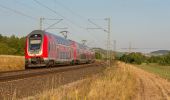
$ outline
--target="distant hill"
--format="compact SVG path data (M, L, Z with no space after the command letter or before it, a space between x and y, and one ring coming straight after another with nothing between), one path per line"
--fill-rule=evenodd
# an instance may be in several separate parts
M154 51L149 54L153 55L165 55L169 53L170 51L170 50L156 50L158 51Z
M92 50L96 51L94 52L98 52L103 55L101 56L104 58L106 58L107 52L107 50L100 48L92 48ZM112 55L114 54L114 56L119 57L124 56L122 55L126 53L125 52L121 52L115 51L117 52L111 51ZM116 53L116 54L115 55L115 53Z

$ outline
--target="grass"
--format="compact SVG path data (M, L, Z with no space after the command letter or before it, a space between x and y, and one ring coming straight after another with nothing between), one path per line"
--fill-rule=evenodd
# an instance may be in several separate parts
M48 90L50 91L45 91L42 93L34 97L31 97L31 100L114 100L112 99L119 100L131 100L135 94L136 86L136 78L133 72L126 66L126 67L120 64L117 64L117 67L113 66L109 68L106 68L103 73L96 75L93 76L83 80L76 83L72 83L68 85L60 87L56 89Z
M4 55L0 55L0 72L7 71L22 70L24 69L24 65L25 61L23 56L18 56Z
M170 80L170 66L162 66L157 64L151 63L152 64L147 64L137 65L138 67L150 72L154 73L166 79Z

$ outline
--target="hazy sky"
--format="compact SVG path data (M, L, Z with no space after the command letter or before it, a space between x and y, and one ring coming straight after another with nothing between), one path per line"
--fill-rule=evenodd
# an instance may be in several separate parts
M136 49L135 51L149 51L155 49L170 49L170 0L35 0L49 7L53 12L43 7L38 4L33 0L0 0L0 33L4 35L9 35L14 34L18 36L24 36L33 30L39 29L39 18L41 17L50 18L65 19L61 22L54 26L60 28L64 27L68 27L68 31L70 32L68 37L77 41L80 41L84 39L88 41L88 45L92 46L105 48L106 43L106 39L107 33L101 30L88 30L85 28L95 28L95 26L88 22L88 18L89 18L100 27L107 28L107 21L104 20L104 18L110 17L112 22L111 27L112 32L111 33L111 40L117 40L117 49L119 50L122 48L129 48L129 42L131 42L133 48L139 48L143 50ZM46 28L51 24L55 23L56 21L45 20L43 27ZM46 30L56 34L63 30ZM22 15L15 13L19 13L16 11L22 12ZM31 18L25 16L26 13L26 16L31 16Z

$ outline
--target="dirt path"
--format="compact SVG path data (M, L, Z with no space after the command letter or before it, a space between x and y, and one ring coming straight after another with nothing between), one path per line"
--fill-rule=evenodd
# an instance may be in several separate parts
M170 100L170 81L169 83L166 79L160 78L160 77L156 75L145 71L132 65L126 64L122 65L126 67L127 67L131 70L133 71L136 76L137 82L137 90L138 92L136 94L135 100Z

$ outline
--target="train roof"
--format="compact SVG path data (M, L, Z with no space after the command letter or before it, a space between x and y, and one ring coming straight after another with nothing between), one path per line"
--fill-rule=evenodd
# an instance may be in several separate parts
M57 35L47 32L44 33L52 35L55 39L57 43L65 45L71 45L71 42L69 40Z
M89 49L89 47L85 45L72 40L66 39L60 36L56 35L52 33L47 32L42 30L36 30L32 31L29 35L34 34L42 34L42 35L46 34L51 35L55 38L57 43L65 45L72 45L70 44L74 42L75 43L76 43L77 46L82 49Z

